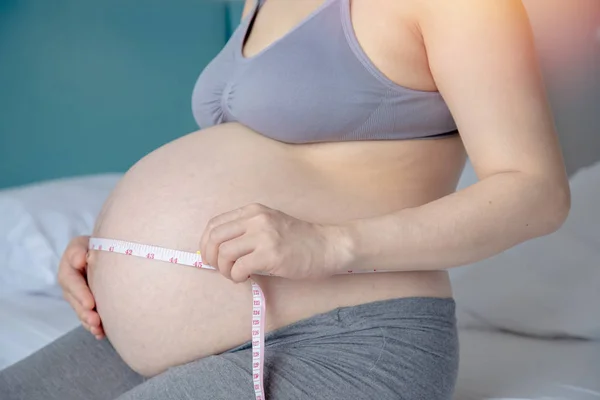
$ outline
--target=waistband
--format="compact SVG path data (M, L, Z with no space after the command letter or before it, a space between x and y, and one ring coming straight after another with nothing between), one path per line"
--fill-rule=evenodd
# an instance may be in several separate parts
M456 305L453 298L421 297L405 297L376 301L353 306L340 307L331 311L346 316L359 318L390 314L398 314L398 316L416 316L418 315L432 317L453 317L455 314Z
M418 297L405 297L377 301L351 306L344 306L297 321L265 333L265 342L267 346L289 339L294 336L301 336L306 337L321 336L329 332L334 332L340 329L348 329L353 330L352 326L358 323L373 327L379 326L404 327L416 325L421 326L452 327L456 324L455 311L456 306L454 298ZM226 353L239 351L251 348L251 340L238 346L226 351Z

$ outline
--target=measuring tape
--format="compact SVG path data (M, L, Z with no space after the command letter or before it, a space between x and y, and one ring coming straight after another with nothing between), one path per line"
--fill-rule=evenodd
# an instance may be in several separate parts
M89 238L89 249L117 253L182 265L211 270L217 270L213 267L203 264L200 253L185 252L161 247L105 238ZM264 369L264 330L266 317L265 313L266 305L264 294L257 283L252 280L252 334L251 338L252 348L252 379L256 400L266 400L263 383ZM390 272L392 271L374 270L355 272L351 270L345 272L350 274L355 273Z

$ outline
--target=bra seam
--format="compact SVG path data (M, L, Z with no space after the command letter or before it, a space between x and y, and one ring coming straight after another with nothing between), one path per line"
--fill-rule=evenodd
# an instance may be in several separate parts
M226 122L238 122L240 121L238 117L234 114L228 104L225 104L223 107L223 111L224 115L227 115L228 121Z
M367 122L370 121L373 116L383 105L388 98L391 89L387 88L384 96L382 96L378 104L365 118L360 124L347 135L343 136L348 140L362 140L355 137L355 133L364 127ZM370 138L366 138L365 141Z

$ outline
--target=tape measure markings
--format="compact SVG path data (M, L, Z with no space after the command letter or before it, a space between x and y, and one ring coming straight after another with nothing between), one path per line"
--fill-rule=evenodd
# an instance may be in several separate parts
M216 271L214 267L204 264L199 252L194 253L170 249L162 247L126 241L92 237L89 241L89 249L94 250L111 252L188 266ZM252 353L252 381L256 400L267 400L264 391L264 352L266 311L266 301L261 287L251 279L252 287L252 329L251 333ZM360 271L347 270L345 274L392 272L394 271L374 270ZM260 273L259 275L273 276L268 273Z

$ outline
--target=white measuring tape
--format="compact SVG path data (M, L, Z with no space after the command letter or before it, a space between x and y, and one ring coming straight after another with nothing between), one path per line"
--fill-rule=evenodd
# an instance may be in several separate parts
M161 247L105 238L89 238L89 249L112 252L182 265L211 270L217 270L213 267L203 264L200 253L185 252ZM252 310L252 378L256 400L267 400L264 391L264 354L265 336L264 332L266 316L265 311L266 304L264 294L257 283L251 280L252 284L253 305ZM361 271L356 273L392 272L374 269L369 271ZM356 272L350 270L345 272L350 274Z

